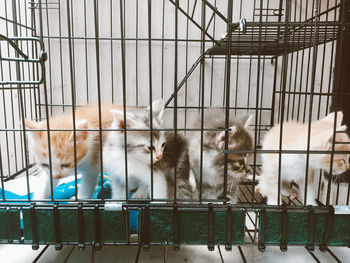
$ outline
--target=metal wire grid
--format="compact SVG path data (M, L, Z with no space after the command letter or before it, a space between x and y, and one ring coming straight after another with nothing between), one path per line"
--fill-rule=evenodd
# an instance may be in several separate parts
M280 95L281 96L286 97L283 95L287 94L289 95L288 100L288 105L290 100L291 94L293 94L293 105L292 103L293 108L294 108L296 95L299 95L298 111L297 117L299 120L299 116L300 100L301 96L300 95L309 95L310 93L306 92L298 91L300 92L294 91L278 91L278 90L273 93L274 97L276 93ZM323 95L327 96L327 105L329 102L329 98L332 94L329 92L320 93L318 94L312 94L321 96ZM241 109L253 109L255 108L234 107L230 107L230 109L236 109L234 110ZM62 107L69 106L69 105L62 104L60 105L53 105L49 103L47 104L51 106L51 110L52 110L52 106L64 106ZM306 71L309 71L310 65L310 55L311 53L309 49L308 55L309 53L308 67L307 65L308 70ZM333 7L333 8L329 9L332 11L335 10L340 7L340 4L338 4ZM326 44L323 47L323 62L325 58L325 56ZM320 114L321 102L319 99L318 112L318 118ZM173 95L177 93L181 87L181 84L179 87L178 85L175 91L176 91ZM334 30L331 33L332 36L339 35L337 34L336 34ZM328 91L330 90L331 82L330 77L329 79L329 85ZM7 134L9 131L9 129L5 127L6 128L2 130L5 131ZM322 66L322 73L321 80L323 80L323 75L324 69ZM264 110L263 108L256 107L255 110ZM259 134L258 139L260 139L260 134L261 128L259 129L258 127L258 130ZM322 43L324 43L328 41L328 39L324 38ZM320 43L314 41L313 45L315 46ZM304 113L303 121L305 121L306 110ZM334 48L334 42L332 42L332 52ZM314 39L323 39L315 36L317 35L315 35ZM290 71L292 72L292 63L293 65L292 61L291 63ZM194 12L196 5L194 5L192 14ZM2 59L6 61L9 60L11 59L5 58ZM289 79L290 83L289 84L291 89L291 80L292 78ZM7 24L9 19L6 18L5 20ZM15 130L14 128L13 131L21 131L21 129ZM185 112L188 107L187 108L186 105L182 107L186 108L185 109ZM327 14L327 12L323 12L322 15ZM32 8L38 8L38 5L36 5L36 6ZM335 12L334 14L334 18L337 16ZM210 24L213 19L210 19L209 24ZM297 53L297 61L298 59L299 53ZM183 82L180 84L186 83L187 86L187 81L184 82ZM307 100L305 100L305 107L307 103ZM272 110L272 108L267 108L267 110ZM289 116L289 115L287 111L287 120ZM15 156L16 154L16 150L17 148L15 146ZM264 126L263 130L268 125L264 125ZM264 66L265 64L265 55L264 57ZM172 96L170 99L174 98L176 96ZM258 126L256 127L261 126L261 123L260 122ZM7 162L9 163L9 158L7 158ZM19 174L19 172L16 172L15 175ZM215 23L215 15L214 17L214 25ZM252 75L249 75L249 83L250 81L250 76ZM292 111L294 117L294 109ZM312 41L310 40L311 41L305 41L309 43ZM261 118L261 111L260 112L260 120ZM308 22L305 24L307 25L310 23ZM205 27L207 28L210 26L208 25ZM303 72L301 69L301 74L303 74ZM248 97L248 104L249 102L249 95ZM278 111L278 113L279 115L281 111ZM335 22L333 23L338 23L339 25L339 22ZM292 60L293 60L294 56L292 56ZM195 63L195 65L198 65L198 63ZM215 63L212 63L212 67L213 69L213 64ZM237 95L236 97L236 103L237 101ZM26 159L22 157L22 161L24 159ZM11 171L9 175L10 177L11 175ZM290 50L287 50L287 54L289 51ZM272 111L272 115L274 112L275 111ZM15 24L17 25L18 23L16 22ZM3 91L3 93L5 89L4 87ZM273 117L272 119L271 117L271 123L272 121ZM204 58L204 56L200 57L203 58ZM273 81L276 82L276 79ZM248 23L248 27L249 29L249 25ZM251 59L252 59L251 55L250 58ZM331 59L331 63L333 62ZM301 87L301 83L300 81L300 85ZM7 84L9 83L5 83L3 84ZM38 107L34 107L36 109ZM197 107L193 107L191 108L195 108ZM204 109L203 105L202 108ZM34 3L30 4L33 5L33 4ZM288 39L290 39L289 36ZM207 54L209 53L207 52L206 52ZM214 59L213 56L212 59ZM296 87L293 88L296 89ZM5 98L5 96L2 97ZM203 95L202 99L204 97ZM34 108L32 107L30 107L30 108ZM213 14L215 13L214 11ZM49 29L48 32L49 34ZM185 80L187 77L186 75L186 77ZM282 79L281 82L282 84ZM295 84L296 86L296 81ZM237 93L237 88L236 91ZM21 91L20 94L22 93ZM288 109L289 111L289 106ZM185 118L186 120L186 115ZM23 157L23 152L22 155Z
M307 10L304 17L298 9L296 1L280 1L277 8L269 1L254 1L252 21L247 23L245 33L239 31L236 23L232 23L232 8L239 6L239 18L243 12L243 1L228 1L227 15L220 11L220 4L215 1L202 1L201 6L195 1L188 1L185 6L179 1L169 1L174 6L175 28L173 38L166 37L166 11L169 7L164 0L158 2L162 3L161 36L153 37L152 8L152 1L147 2L147 36L141 36L139 17L142 13L140 0L136 0L135 10L136 18L134 37L126 36L127 13L125 1L109 2L111 15L114 7L119 6L120 36L114 37L112 14L110 21L110 36L100 36L99 2L83 1L84 34L76 33L74 25L75 9L72 1L61 1L53 3L40 1L23 4L21 1L5 2L6 7L12 6L12 16L6 12L0 19L5 24L6 34L16 36L10 38L20 50L36 59L28 60L20 58L18 50L13 54L9 42L2 42L2 50L7 50L7 59L1 50L2 94L3 101L11 98L10 107L3 102L5 123L1 130L7 140L1 147L7 149L1 158L2 189L6 181L24 173L28 177L38 172L30 170L34 165L25 146L26 134L12 117L12 124L8 119L10 108L11 116L17 115L20 121L23 115L40 121L58 109L75 108L82 104L91 102L91 81L89 81L90 69L87 63L96 63L97 99L99 106L102 100L101 73L101 43L110 43L111 72L117 67L114 63L115 50L113 43L120 42L121 55L122 105L128 105L127 99L128 81L126 74L126 52L129 43L134 43L136 52L135 69L139 72L141 42L147 42L149 87L153 87L152 43L161 43L161 97L166 99L170 94L167 104L174 112L174 131L191 131L187 126L187 119L190 111L200 109L202 116L201 136L203 136L203 117L207 108L215 104L215 86L214 69L221 59L225 60L224 88L221 105L226 108L227 127L229 114L247 110L255 113L254 135L255 143L253 170L254 176L259 174L258 158L260 141L265 131L278 120L298 119L304 122L320 117L329 107L330 99L335 95L342 95L332 93L332 69L335 63L336 39L342 41L344 21L338 20L339 13L345 10L346 1L327 1L326 6L320 1L304 1L305 8L311 10L311 16ZM77 103L77 61L75 44L79 41L83 43L85 68L86 99ZM166 89L165 63L167 43L174 43L174 61L173 94ZM246 101L243 105L238 101L240 68L245 60L249 61L249 72ZM240 187L240 203L260 203L263 199L254 193L255 182L243 182ZM191 87L188 83L197 66L200 66L197 103L189 102L188 98ZM185 78L180 82L178 76L178 45L185 44ZM267 63L270 59L274 63L273 92L269 93L266 87ZM59 35L50 34L50 15L51 9L59 13ZM252 229L245 229L252 242L256 244L257 218L247 212L247 216L253 225ZM56 40L59 44L59 57L60 75L52 69L56 61L50 57ZM191 43L198 43L199 57L190 69L189 53ZM138 76L136 73L134 106L143 106L145 102L140 103L140 90ZM64 55L68 55L70 88L64 87L64 73L65 61ZM218 40L217 28L221 21L227 24L226 37ZM53 89L56 74L61 83L61 99L57 100ZM89 22L87 18L89 8L93 8L94 33L88 32ZM185 16L185 35L179 36L179 15ZM190 38L190 24L201 31L200 39ZM44 52L43 41L47 49L49 57L47 70L41 62L45 60L39 54ZM184 111L184 127L178 127L178 110ZM331 180L329 176L327 190L325 205L330 203ZM302 205L303 201L284 199L283 202L290 205ZM92 41L96 57L95 62L89 53L89 46ZM272 97L272 104L264 106L263 95ZM337 182L336 204L338 204L341 183ZM111 93L112 102L115 103L116 91L113 87ZM320 172L318 196L324 179ZM67 22L67 31L63 31L61 18ZM115 87L116 79L111 73L110 84ZM319 90L315 90L315 79L320 80ZM183 93L184 100L179 104L177 97ZM225 175L224 196L227 192L227 179ZM315 72L319 65L321 60L321 75ZM152 88L149 88L149 102L152 102ZM349 205L349 195L350 185L345 203ZM8 63L9 73L5 68L4 63ZM11 158L10 153L13 149L15 157ZM210 72L210 78L206 77L206 72ZM70 90L71 98L65 94ZM253 81L257 88L251 88ZM68 44L68 54L64 50ZM204 96L209 92L209 100ZM16 76L11 75L13 71L17 72ZM13 101L17 94L18 102ZM318 96L318 105L314 105ZM35 43L40 42L40 49ZM267 115L269 121L264 123ZM204 85L209 81L209 87ZM281 148L279 154L284 153ZM18 15L24 12L25 16ZM209 60L209 65L204 63Z

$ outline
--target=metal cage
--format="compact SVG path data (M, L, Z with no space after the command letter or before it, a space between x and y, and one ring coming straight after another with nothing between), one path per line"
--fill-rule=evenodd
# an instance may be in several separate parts
M349 34L349 0L281 0L277 1L261 0L201 0L134 0L130 1L56 0L1 0L0 16L0 135L1 202L0 207L0 239L2 243L32 244L35 250L39 244L54 244L58 250L63 244L92 245L97 249L104 244L130 244L142 246L146 249L153 244L172 244L176 250L183 244L207 244L211 251L215 245L224 245L228 251L233 245L256 244L262 252L267 244L278 245L285 251L288 245L305 245L311 254L315 244L335 257L328 245L349 246L350 228L348 214L350 184L346 174L336 182L321 171L314 177L319 206L307 206L306 200L283 198L283 203L273 206L264 205L264 198L254 191L261 169L262 139L272 126L292 119L307 124L326 116L332 104L333 110L345 110L339 101L350 92L348 86L344 88L342 80L343 51L349 48L344 44ZM25 119L50 122L48 117L70 111L74 117L74 109L89 104L113 103L124 107L146 107L159 97L166 102L168 130L183 134L196 130L204 132L204 117L213 108L224 108L227 131L229 117L247 112L255 117L251 127L254 139L251 166L252 180L244 179L239 184L238 204L229 204L225 198L227 193L227 175L223 178L223 199L211 200L195 199L182 202L174 198L163 203L152 198L142 201L125 200L121 211L108 211L103 193L96 199L77 199L77 190L72 199L33 200L33 179L41 173L28 146L28 131L23 123ZM202 127L192 128L192 115L200 113ZM21 197L13 198L8 194L17 185L21 190ZM281 148L276 152L280 155L294 153ZM77 187L79 176L75 169L73 182ZM131 228L131 217L136 220L136 233ZM302 152L308 156L315 153L308 149ZM101 165L101 183L106 175ZM98 133L104 132L100 125Z

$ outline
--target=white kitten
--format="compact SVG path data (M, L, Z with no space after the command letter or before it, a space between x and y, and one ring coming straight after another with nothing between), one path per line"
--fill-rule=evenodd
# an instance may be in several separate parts
M150 140L150 114L148 110L128 110L126 118L126 123L124 123L124 115L122 111L112 111L114 118L111 129L122 129L125 127L129 129L145 129L141 131L126 131L127 141L126 149L127 153L127 164L128 188L126 192L125 148L124 131L109 131L107 136L103 151L105 169L111 177L112 183L112 199L125 200L127 192L137 190L132 197L137 199L142 198L146 198L151 195L151 151L153 151L153 164L155 164L163 158L163 150L165 146L165 137L163 131L152 131L152 146ZM167 184L165 174L153 168L153 198L158 199L167 199ZM162 101L155 101L152 105L153 111L152 118L153 128L157 129L161 128L164 106Z
M300 195L301 201L304 202L304 190L306 174L306 160L307 154L302 153L294 154L281 153L281 195L288 195L294 198L296 194ZM259 179L259 183L256 191L267 197L267 204L273 205L277 205L278 197L278 183L279 155L266 153L262 155L262 173ZM333 142L333 126L335 114L331 113L323 119L312 122L311 126L310 147L310 151L331 151ZM283 126L282 150L299 150L306 151L307 147L308 128L308 124L302 124L294 122L285 122ZM306 203L316 205L316 194L312 186L314 177L314 171L320 169L330 172L331 154L309 154L308 187ZM279 150L280 132L280 125L275 125L266 135L263 142L263 150ZM332 174L337 175L349 170L349 154L334 154ZM347 133L336 133L336 142L348 142L348 144L335 144L335 151L350 151L350 141ZM344 131L347 127L341 126L342 112L337 112L337 131ZM291 192L290 183L295 181L299 186L299 191Z

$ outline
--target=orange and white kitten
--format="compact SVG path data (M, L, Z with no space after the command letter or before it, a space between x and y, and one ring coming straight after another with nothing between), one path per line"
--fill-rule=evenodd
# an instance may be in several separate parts
M304 192L306 173L306 160L307 154L303 153L291 154L282 153L281 158L281 195L299 195L303 203L304 199ZM276 205L278 200L278 185L279 155L266 153L262 155L262 173L259 177L259 183L257 187L257 191L267 198L267 204ZM333 128L335 113L331 113L324 118L320 120L312 122L311 126L310 147L310 151L331 151L333 142ZM306 151L307 147L308 129L308 124L303 124L291 121L283 124L282 150L297 150ZM350 140L347 134L343 132L341 133L336 133L332 173L335 176L340 174L350 169L349 163L350 145ZM316 205L316 195L313 186L314 170L321 169L329 173L331 161L331 154L323 153L325 154L309 154L308 187L306 204ZM266 135L263 142L263 150L279 150L280 134L280 125L278 124L269 131ZM343 116L341 112L337 112L337 131L345 131L347 126L341 126L341 121ZM292 193L290 187L292 181L299 185L299 191ZM348 151L348 154L337 154L336 151Z
M74 142L72 112L54 116L49 119L49 123L50 129L69 129L69 131L50 131L52 181L54 190L59 180L74 173ZM97 183L97 179L100 171L100 133L97 131L87 131L76 131L76 162L78 171L82 174L82 180L80 188L78 190L78 198L81 199L91 198ZM39 122L29 120L25 120L26 129L34 130L29 132L29 140L30 150L33 152L36 163L40 166L43 173L43 184L40 191L34 193L34 199L47 199L51 197L50 174L50 165L48 147L48 132L39 130L47 130L47 125L46 120ZM75 111L76 125L76 129L99 129L99 113L97 104L92 106L80 107ZM114 118L109 111L112 109L121 109L120 107L112 105L102 105L101 110L101 117L102 128L109 128ZM104 133L102 138L104 141Z

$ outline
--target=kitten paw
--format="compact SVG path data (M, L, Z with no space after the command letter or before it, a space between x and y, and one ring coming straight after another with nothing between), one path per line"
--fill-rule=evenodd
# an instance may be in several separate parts
M134 194L132 194L131 198L134 199L147 199L148 197L148 192L146 191L137 190Z

